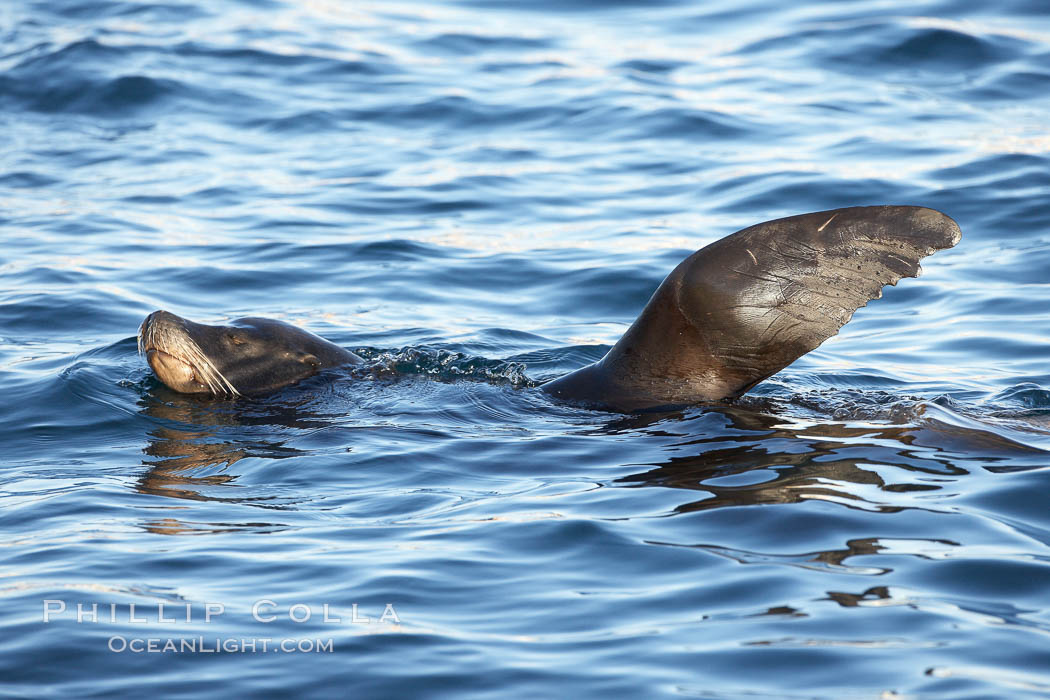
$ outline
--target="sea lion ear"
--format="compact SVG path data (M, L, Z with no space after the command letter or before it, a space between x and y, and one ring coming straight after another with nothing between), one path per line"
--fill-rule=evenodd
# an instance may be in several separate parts
M321 363L319 359L314 355L309 353L302 353L299 358L300 362L307 365L311 365L315 370L321 368Z

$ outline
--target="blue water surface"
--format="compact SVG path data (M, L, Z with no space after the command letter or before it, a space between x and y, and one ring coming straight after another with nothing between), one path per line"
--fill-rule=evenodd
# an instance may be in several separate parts
M0 692L17 697L819 698L1044 696L1050 689L1050 11L1042 0L715 1L341 2L334 0L24 0L0 5L0 542ZM690 251L754 222L816 210L887 202L937 207L960 222L964 240L859 312L843 332L736 402L630 416L551 401L535 385L600 358L632 321L665 274ZM177 395L158 383L136 351L135 330L158 307L209 324L251 314L294 322L363 354L370 370L352 376L321 376L262 400L216 401Z

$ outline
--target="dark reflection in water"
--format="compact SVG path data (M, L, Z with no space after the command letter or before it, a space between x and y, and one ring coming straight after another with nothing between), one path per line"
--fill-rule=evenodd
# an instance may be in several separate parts
M233 486L239 477L229 470L243 459L252 457L276 460L306 455L304 451L288 446L281 436L281 430L308 430L328 426L331 417L309 410L306 396L295 402L283 399L252 401L225 401L205 399L177 394L162 387L143 397L139 403L142 413L152 419L156 427L149 431L143 464L148 468L135 485L138 492L191 500L250 504L263 508L281 509L288 507L275 496L262 496L253 492L246 496L225 495L228 491L217 493L214 487Z
M725 507L800 502L813 499L828 499L849 507L891 513L917 505L899 506L899 494L939 491L970 472L970 465L992 471L1019 471L1042 468L1050 462L1050 452L1015 441L975 422L933 404L915 403L909 412L917 422L913 426L808 422L744 407L722 406L709 410L703 420L709 424L714 416L720 427L709 436L689 437L673 446L680 453L645 471L620 478L621 484L668 487L711 494L706 498L681 504L676 510L683 513ZM666 436L680 414L640 414L619 419L605 427L611 432L638 430ZM891 467L914 475L915 481L889 481L879 467Z

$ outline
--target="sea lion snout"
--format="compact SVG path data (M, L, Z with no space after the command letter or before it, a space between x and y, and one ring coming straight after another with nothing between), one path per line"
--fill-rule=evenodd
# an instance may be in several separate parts
M193 393L203 391L204 387L197 379L192 368L189 364L174 356L151 347L145 353L148 364L157 376L168 386L185 393Z
M184 393L227 395L237 395L239 392L216 363L214 349L209 337L208 327L196 324L164 310L157 310L146 317L139 329L138 342L139 349L158 378L171 389Z
M199 350L187 330L185 320L172 313L162 310L157 310L147 316L140 327L138 338L139 350L145 355L147 362L159 379L169 387L183 393L204 393L210 391L195 370L193 360L199 354Z

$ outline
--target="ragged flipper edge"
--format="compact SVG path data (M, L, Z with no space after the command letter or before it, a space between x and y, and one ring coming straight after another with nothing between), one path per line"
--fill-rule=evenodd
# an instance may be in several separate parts
M633 324L602 360L542 386L550 395L613 410L628 411L658 406L700 403L738 396L835 335L859 307L881 296L883 286L920 274L919 260L937 250L953 247L960 239L959 226L949 217L932 209L910 206L852 207L800 215L757 224L712 243L686 258L662 283Z

